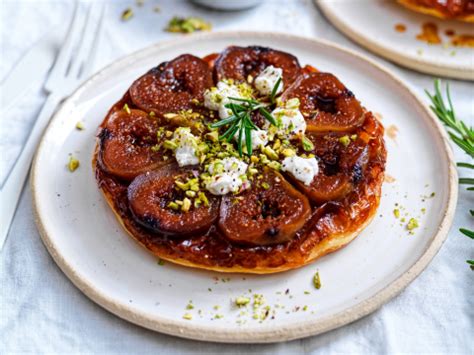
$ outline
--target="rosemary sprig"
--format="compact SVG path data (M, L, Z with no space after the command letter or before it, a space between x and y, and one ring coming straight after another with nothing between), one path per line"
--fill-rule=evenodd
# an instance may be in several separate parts
M446 86L446 96L449 104L446 104L440 89L440 80L436 79L434 83L434 93L430 94L426 89L425 91L431 101L431 109L444 125L448 127L448 134L454 143L460 147L465 153L474 158L474 130L472 126L468 127L463 121L458 119L456 116L452 102L448 83ZM459 184L473 185L466 188L469 191L474 191L474 179L472 178L459 178ZM460 228L459 232L474 240L474 231L464 228ZM456 166L463 168L474 170L474 164L459 162ZM474 270L474 260L467 260L466 262L470 265L471 269ZM474 210L470 210L471 217L474 217Z
M277 123L267 108L270 104L257 101L258 100L232 97L228 98L234 102L224 105L224 107L231 110L232 115L228 117L210 125L211 130L225 126L228 126L227 130L218 138L221 140L227 140L229 143L238 132L238 140L237 145L240 158L243 154L243 150L242 143L244 133L245 135L245 144L248 156L252 156L252 142L251 131L260 129L253 123L251 116L252 112L258 110L263 116L267 120L273 125L277 126ZM281 78L278 79L273 88L270 97L272 105L274 103L278 87L280 84Z

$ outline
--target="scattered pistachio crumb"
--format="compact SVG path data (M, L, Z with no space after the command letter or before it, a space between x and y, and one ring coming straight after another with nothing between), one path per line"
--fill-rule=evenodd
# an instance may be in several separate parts
M153 9L153 11L159 13L157 12L161 12L161 8L159 6L155 6Z
M123 109L128 115L129 113L130 115L131 111L129 107L128 104L124 104Z
M241 296L242 297L238 297L235 301L235 304L239 307L244 306L250 303L250 298Z
M303 306L302 310L305 311L307 311L308 307L306 304L305 306Z
M261 186L266 190L268 190L270 187L270 185L266 182L262 182Z
M67 165L70 172L74 172L79 166L80 164L79 160L78 160L72 156L70 156L69 159L68 165Z
M344 135L346 136L343 136L339 138L339 142L345 147L347 147L350 143L350 139L348 135Z
M166 31L176 33L191 33L197 31L206 31L211 30L212 27L211 24L198 17L185 17L187 18L175 16L169 21L168 25L165 29Z
M310 140L305 136L303 135L301 140L302 146L305 151L312 151L314 149L314 145L311 140Z
M75 128L78 130L83 130L85 129L84 124L80 121L79 120L76 124Z
M158 258L157 264L161 266L162 266L166 263L165 262L164 260L160 258L159 260Z
M188 313L186 313L183 315L183 319L190 320L192 320L193 317L192 314Z
M320 278L319 271L317 271L314 276L313 278L313 282L314 286L316 289L320 289L321 287L321 282Z
M304 291L305 296L306 295L310 294L310 292L308 291Z
M187 304L186 308L187 310L191 310L194 309L194 306L191 302Z
M415 228L419 227L419 225L418 220L414 218L410 218L410 219L407 224L407 229L410 231L414 230Z
M127 8L122 12L121 19L123 21L127 21L132 18L134 14L132 9L131 8Z
M397 220L400 216L400 210L397 208L393 210L393 213L396 219L397 217Z
M220 319L224 317L224 315L220 314L216 314L214 318L216 319Z

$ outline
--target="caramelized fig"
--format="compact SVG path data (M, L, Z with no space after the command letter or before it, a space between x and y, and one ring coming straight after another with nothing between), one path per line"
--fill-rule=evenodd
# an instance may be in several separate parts
M281 98L283 102L293 98L298 98L300 101L300 110L307 120L307 131L311 132L334 131L345 131L354 129L362 124L364 120L363 110L359 102L349 90L332 74L316 72L300 76L284 93Z
M368 161L369 155L369 147L362 139L353 137L353 141L347 136L343 136L339 134L320 135L316 134L308 134L307 136L313 143L316 149L312 152L318 157L319 173L315 177L309 186L295 179L293 179L298 188L312 201L319 204L329 201L336 201L344 198L347 194L353 190L355 184L359 183L363 177L363 173ZM347 138L350 142L347 146L343 143Z
M204 231L210 227L218 217L219 211L219 199L211 195L207 195L208 203L202 203L197 207L193 205L183 211L181 207L174 209L170 207L169 203L174 203L178 200L183 201L185 197L184 191L176 187L175 180L186 181L191 175L189 169L182 169L173 163L156 171L154 171L143 174L135 178L128 188L128 195L129 207L136 221L145 227L153 231L169 235L186 235L191 233Z
M213 86L212 72L208 64L201 59L192 55L186 54L178 57L172 61L163 63L154 68L134 82L128 91L134 104L145 111L153 111L157 114L161 115L171 112L175 113L184 110L196 108L192 101L195 99L202 103L205 90Z
M231 46L224 50L215 61L215 72L216 81L227 79L233 79L239 81L247 81L249 74L254 78L258 76L266 67L271 65L283 69L283 78L284 88L288 87L293 83L300 73L301 69L300 65L296 57L288 53L264 47L255 46L243 47Z
M111 114L106 123L99 134L99 147L98 162L102 168L107 172L125 180L131 180L138 175L167 164L163 159L163 155L159 153L153 152L152 147L157 144L157 132L159 125L157 119L140 110L133 109L128 112L124 110L120 110Z
M271 169L266 169L261 180L255 180L251 188L238 196L224 196L221 203L219 222L219 226L227 238L235 242L253 245L266 245L282 243L291 240L299 229L303 226L310 215L311 209L307 198L293 187L277 172Z

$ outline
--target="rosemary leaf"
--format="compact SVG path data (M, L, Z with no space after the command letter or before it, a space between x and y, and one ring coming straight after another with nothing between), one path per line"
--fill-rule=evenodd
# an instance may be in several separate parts
M281 75L276 82L274 86L270 95L270 99L273 104L275 101L275 97L278 90L278 88L282 80L282 79Z
M472 239L474 239L474 231L469 230L464 228L460 228L459 231L465 235Z
M272 125L277 126L277 124L273 116L264 108L260 108L259 110L262 115L263 115L265 119L269 121Z
M245 133L246 143L247 153L249 156L252 155L252 148L251 133L251 129L249 126L245 126Z

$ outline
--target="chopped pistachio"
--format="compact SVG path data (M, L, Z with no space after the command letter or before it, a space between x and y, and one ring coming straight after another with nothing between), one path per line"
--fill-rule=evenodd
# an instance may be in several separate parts
M264 182L260 185L266 190L268 190L270 187L270 185L266 182Z
M131 111L129 107L128 104L124 104L123 109L128 115L129 113L130 115Z
M219 135L217 130L210 132L206 134L205 133L205 138L213 142L218 142L219 139Z
M212 27L210 23L206 22L202 19L197 17L190 17L184 18L176 16L169 21L168 25L165 29L166 31L176 33L191 33L196 31L211 30Z
M68 165L67 165L70 172L74 172L79 166L80 164L79 160L78 160L72 156L70 156L69 159Z
M314 145L312 141L307 138L307 137L303 135L301 139L303 149L306 151L310 151L314 150Z
M80 121L79 120L76 124L75 128L78 130L84 130L84 128L85 128L83 123Z
M410 219L407 224L407 228L410 232L411 231L416 228L420 226L419 225L418 220L414 218L410 218Z
M176 186L182 190L186 191L187 190L189 189L189 183L184 183L178 180L176 180L175 183Z
M206 207L209 206L209 202L206 195L204 194L206 193L200 192L198 193L198 197Z
M121 19L122 21L126 21L132 18L134 13L133 14L133 10L131 8L127 8L122 12Z
M186 212L188 212L191 206L191 200L188 198L184 198L183 201L183 205L181 207L181 211Z
M314 276L313 278L313 282L314 286L316 289L320 289L321 287L321 282L320 278L319 271L317 271Z
M196 196L196 192L194 191L189 190L185 192L185 193L187 197L194 198Z
M268 163L267 166L273 169L278 171L281 170L281 163L280 163L276 161L272 161Z
M149 116L151 117L155 117L156 115L154 111L150 111L152 112L149 112Z
M180 208L180 206L175 202L169 202L167 206L172 209L175 210L179 210Z
M194 306L191 302L187 304L186 308L187 310L191 310L194 309Z
M183 315L183 319L190 320L192 320L193 317L192 314L188 313L186 313Z
M216 319L220 319L224 317L224 315L220 314L216 314L214 318Z
M396 219L397 217L397 220L400 216L400 210L397 208L393 210L393 213Z
M250 303L250 298L241 296L242 297L238 297L235 301L235 304L239 307L244 306Z
M346 136L343 136L339 138L339 142L344 146L347 147L350 143L350 139L348 135L344 135Z
M286 148L281 151L281 153L286 157L291 157L296 155L296 154L295 150L288 148Z
M163 147L167 149L174 150L178 148L178 145L174 142L171 140L165 140L163 143Z
M278 155L271 147L267 146L266 146L263 151L268 158L272 160L276 160L278 159Z
M158 259L157 264L161 266L163 266L165 263L166 262L162 259Z
M248 169L248 171L250 175L254 175L258 173L258 169L252 167Z
M353 141L355 141L357 138L358 137L357 134L354 134L350 136L350 139Z
M259 158L256 156L252 155L250 158L250 161L253 163L257 163L259 162Z

